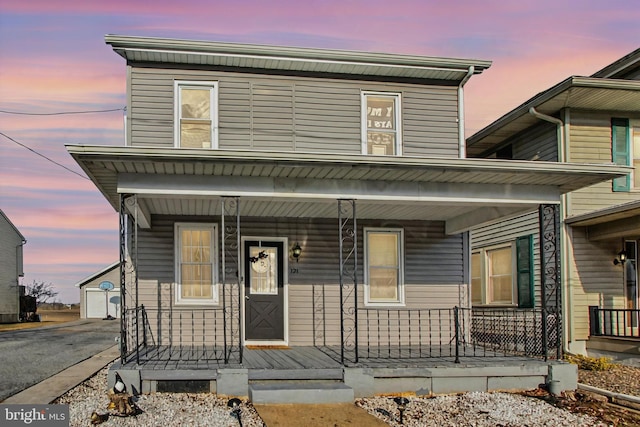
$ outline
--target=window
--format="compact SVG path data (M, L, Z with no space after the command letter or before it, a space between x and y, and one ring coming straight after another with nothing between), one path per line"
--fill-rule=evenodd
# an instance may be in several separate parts
M176 125L175 134L176 147L189 148L217 148L217 84L206 82L179 82L175 82L176 103L175 120Z
M630 166L630 138L629 119L612 118L611 123L612 153L613 163L623 166ZM629 175L613 179L613 192L628 192L630 189L630 178Z
M513 305L517 304L519 308L532 308L534 304L533 283L533 240L531 235L517 238L512 244L486 248L472 254L471 261L471 296L473 305Z
M176 253L176 299L178 303L204 304L218 303L218 295L216 283L217 269L216 265L217 255L216 249L217 233L217 228L215 224L203 224L177 223L175 227Z
M362 148L363 154L376 155L402 155L402 149L400 127L400 94L362 92Z
M488 271L488 294L489 298L487 302L491 304L511 304L513 301L512 247L507 247L491 250L486 252Z
M403 229L389 229L365 228L365 304L371 306L404 305L403 266Z

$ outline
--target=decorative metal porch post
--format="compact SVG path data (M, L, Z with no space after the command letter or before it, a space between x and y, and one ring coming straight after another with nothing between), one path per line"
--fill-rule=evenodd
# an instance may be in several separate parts
M242 363L243 357L243 351L241 343L241 327L242 323L240 267L241 250L240 237L240 213L238 197L222 197L222 208L221 220L222 236L221 254L222 272L221 280L222 286L223 312L224 362L228 364L232 353L236 353L238 357L238 363Z
M549 358L549 346L555 346L557 360L562 358L562 311L560 264L560 228L559 205L540 205L539 213L541 260L541 281L542 289L541 293L542 317L542 342L545 360Z
M121 362L125 363L130 350L129 345L129 341L131 332L129 328L131 320L135 319L136 339L133 343L137 352L139 347L138 332L138 297L137 274L135 274L135 267L137 263L137 227L130 216L126 214L127 210L127 206L136 206L137 202L135 195L123 194L120 197L119 224L119 251L120 273L120 354ZM133 297L127 283L127 274L133 275L134 279L133 283L135 294L135 300ZM130 309L130 304L134 304L134 310L132 314L128 313Z
M339 230L339 247L340 265L339 276L341 343L341 363L349 362L358 363L358 337L357 286L358 256L357 233L356 205L355 200L338 200Z

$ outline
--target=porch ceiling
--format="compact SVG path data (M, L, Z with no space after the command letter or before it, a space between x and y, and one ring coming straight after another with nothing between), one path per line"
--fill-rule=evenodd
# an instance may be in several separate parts
M606 240L640 238L640 200L634 201L571 217L566 220L567 224L573 227L586 227L589 240L593 241Z
M458 232L480 223L531 209L542 203L558 203L560 194L625 174L630 168L608 165L566 164L478 159L400 158L322 154L243 151L81 146L73 145L66 148L117 211L120 193L137 194L141 211L147 218L154 214L181 215L220 215L220 197L227 196L241 196L241 216L317 217L337 217L335 199L357 198L357 218L444 220L449 232Z

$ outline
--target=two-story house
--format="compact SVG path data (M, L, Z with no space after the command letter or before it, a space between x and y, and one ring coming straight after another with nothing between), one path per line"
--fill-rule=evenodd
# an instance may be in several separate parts
M640 302L638 291L638 242L640 238L640 73L640 48L588 77L572 76L535 96L470 137L466 143L469 157L520 160L622 165L634 168L628 175L571 192L562 197L560 271L564 320L564 346L570 352L585 353L588 347L594 348L594 340L588 342L590 335L640 336L638 321ZM520 264L525 252L539 258L540 234L536 212L499 221L476 229L472 232L472 299L474 307L507 307L515 309L540 306L543 291L540 282L540 271L535 271L535 277L520 277ZM593 308L591 326L589 319L589 307ZM491 264L500 259L501 268Z
M465 318L457 310L468 300L470 275L469 229L481 224L541 207L553 217L562 194L626 174L628 167L466 158L463 107L464 83L490 66L489 61L107 35L105 40L127 63L127 113L125 145L118 147L71 145L67 149L120 216L122 327L122 363L168 367L184 362L204 376L217 363L251 368L272 361L299 379L329 359L338 363L340 380L345 375L342 368L374 359L397 367L399 358L458 357L459 344L470 339L462 330ZM264 370L251 370L248 381L270 375ZM554 221L544 223L555 236ZM281 361L299 357L291 367Z
M23 247L26 242L25 238L16 227L0 208L0 252L0 323L13 323L19 321L20 307L20 292L19 277L24 276L23 267Z

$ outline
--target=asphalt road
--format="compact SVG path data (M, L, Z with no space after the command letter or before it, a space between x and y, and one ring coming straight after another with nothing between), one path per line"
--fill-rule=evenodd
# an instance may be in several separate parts
M0 401L37 383L116 344L115 338L119 333L120 321L116 320L82 319L77 321L51 326L14 331L0 332Z

